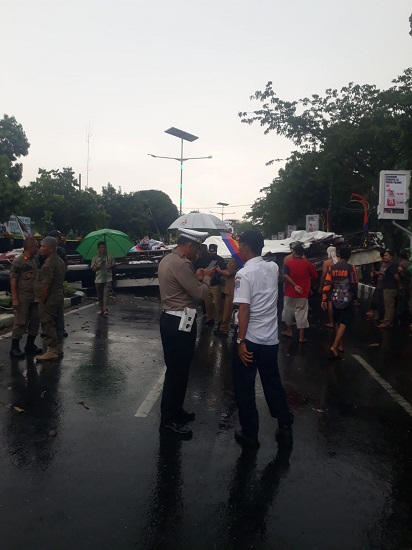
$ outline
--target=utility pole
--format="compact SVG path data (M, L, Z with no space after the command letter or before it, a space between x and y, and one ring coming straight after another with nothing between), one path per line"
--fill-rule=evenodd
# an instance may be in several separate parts
M90 139L92 136L90 129L90 123L88 124L86 140L87 144L87 160L86 179L86 189L88 189L89 185L89 181L90 161Z

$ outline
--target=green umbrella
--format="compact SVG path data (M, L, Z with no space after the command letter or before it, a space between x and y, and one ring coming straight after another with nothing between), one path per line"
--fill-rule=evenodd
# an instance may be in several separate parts
M107 229L103 229L91 232L82 240L82 241L76 250L84 258L88 260L92 259L98 252L98 243L102 241L106 243L108 253L112 255L115 258L126 256L134 244L130 239L127 234L117 230Z

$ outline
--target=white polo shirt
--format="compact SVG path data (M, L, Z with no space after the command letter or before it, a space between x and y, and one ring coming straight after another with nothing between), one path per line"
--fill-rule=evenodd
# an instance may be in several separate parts
M276 263L264 261L261 256L253 258L246 262L245 266L236 273L235 280L234 303L238 304L245 303L250 305L250 315L249 322L245 338L257 344L268 345L274 345L279 343L278 334L277 306L278 290L278 267Z

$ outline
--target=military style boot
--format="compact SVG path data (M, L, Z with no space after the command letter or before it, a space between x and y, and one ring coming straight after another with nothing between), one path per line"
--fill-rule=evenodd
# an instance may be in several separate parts
M39 355L43 352L43 350L35 345L35 336L28 335L26 343L25 350L26 354Z
M20 359L24 359L25 358L25 354L20 348L19 343L20 343L19 339L12 339L12 346L10 352L10 356L16 358Z
M55 349L48 347L45 353L36 356L36 361L49 361L58 359L59 356L57 351Z

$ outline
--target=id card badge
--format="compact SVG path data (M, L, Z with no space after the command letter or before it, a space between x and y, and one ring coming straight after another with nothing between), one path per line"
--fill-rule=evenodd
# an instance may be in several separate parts
M192 327L195 319L196 317L196 309L192 308L186 308L188 307L184 308L184 309L178 329L181 331L187 332L191 332Z
M240 325L239 324L239 310L237 309L236 308L233 312L233 324L236 326Z

